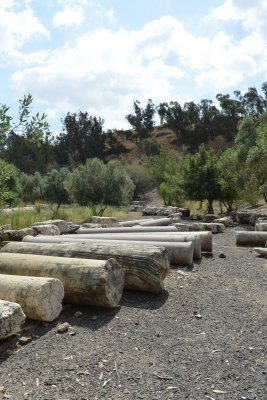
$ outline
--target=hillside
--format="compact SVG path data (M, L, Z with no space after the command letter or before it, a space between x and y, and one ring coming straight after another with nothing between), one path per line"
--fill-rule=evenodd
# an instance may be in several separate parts
M151 133L151 138L155 140L158 144L181 154L187 152L188 149L177 136L173 130L163 126L157 126ZM117 142L126 150L118 156L117 156L120 160L131 164L135 162L140 163L144 162L147 158L146 154L140 147L137 143L131 140L122 134L122 135L117 136ZM205 142L205 145L214 149L216 152L230 147L234 144L226 140L225 136L221 135L217 135L214 140Z

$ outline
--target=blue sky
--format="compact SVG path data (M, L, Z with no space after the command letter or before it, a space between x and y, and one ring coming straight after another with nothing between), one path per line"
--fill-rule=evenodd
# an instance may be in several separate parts
M144 106L150 97L156 105L163 101L177 101L181 103L192 100L198 102L203 98L215 99L216 93L233 93L234 89L244 91L251 86L259 88L267 78L267 1L260 0L151 0L0 0L0 71L1 93L0 102L11 107L11 113L16 114L18 101L25 94L32 93L34 100L34 110L47 113L52 132L56 134L61 131L61 119L69 112L87 111L91 114L105 119L105 128L129 128L125 115L131 111L134 99L139 99Z

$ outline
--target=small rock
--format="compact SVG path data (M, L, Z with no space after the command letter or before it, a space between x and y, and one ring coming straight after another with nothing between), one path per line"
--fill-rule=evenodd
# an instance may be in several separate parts
M219 258L226 258L226 255L224 253L220 253L219 256Z
M202 318L202 315L196 311L193 313L193 314L195 318L200 319Z
M74 316L75 318L79 318L84 314L82 312L78 311L76 312L75 312Z
M74 330L70 330L69 333L70 336L75 336L77 332Z
M25 345L31 342L32 341L32 337L28 336L30 337L25 336L21 336L19 339L19 344L21 345Z
M67 322L63 323L59 323L57 326L57 333L63 333L69 330L70 326Z

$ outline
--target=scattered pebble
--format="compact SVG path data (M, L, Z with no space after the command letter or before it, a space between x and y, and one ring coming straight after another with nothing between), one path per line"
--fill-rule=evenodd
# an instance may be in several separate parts
M70 326L69 323L65 322L66 323L59 323L56 328L57 329L57 333L63 333L69 330Z
M32 341L32 337L30 336L21 336L19 339L19 344L21 345L25 345L31 342Z

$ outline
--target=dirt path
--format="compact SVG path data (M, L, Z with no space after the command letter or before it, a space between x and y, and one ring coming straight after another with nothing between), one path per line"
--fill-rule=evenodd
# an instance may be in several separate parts
M72 324L74 335L56 333L55 323L44 326L38 326L31 332L35 338L31 343L2 355L0 370L0 399L58 400L127 399L223 400L267 400L267 360L266 356L267 338L267 260L257 257L250 248L235 248L235 233L230 229L224 234L214 236L214 257L207 257L191 271L175 268L166 279L166 292L160 296L136 293L125 294L121 303L121 307L114 311L108 311L85 307L67 307L58 320ZM83 313L81 317L74 316L77 309ZM219 258L221 252L226 258Z

